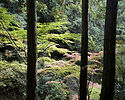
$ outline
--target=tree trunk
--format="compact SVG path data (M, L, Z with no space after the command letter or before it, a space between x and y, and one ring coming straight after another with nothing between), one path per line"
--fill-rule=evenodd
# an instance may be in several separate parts
M103 75L102 88L100 98L100 100L113 100L114 96L114 92L115 78L115 44L116 40L115 42L116 38L116 24L117 14L117 10L118 0L107 0L106 14L105 23L104 38L104 66Z
M27 68L28 66L27 71L27 100L36 100L37 96L36 95L36 82L37 84L36 79L36 67L37 55L37 51L36 44L37 46L36 37L36 4L35 0L27 0L27 40L28 50L27 57L28 55L27 60Z
M88 0L82 0L82 37L81 52L81 64L80 79L80 100L87 100L87 71L88 57Z

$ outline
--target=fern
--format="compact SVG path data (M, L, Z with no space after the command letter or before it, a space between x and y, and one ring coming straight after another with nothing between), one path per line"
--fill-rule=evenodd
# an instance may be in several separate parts
M12 23L13 24L17 25L18 27L19 25L19 23L13 19L15 17L13 16L8 13L6 8L0 8L0 26L2 30L5 30L5 28L9 28L9 27L12 28ZM10 26L11 26L11 27L10 27Z

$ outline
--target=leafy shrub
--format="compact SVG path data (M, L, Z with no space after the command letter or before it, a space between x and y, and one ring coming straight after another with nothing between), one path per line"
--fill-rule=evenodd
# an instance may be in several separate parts
M117 39L116 44L117 42L116 47L116 77L115 92L115 100L121 99L119 100L124 100L125 96L125 60L124 62L125 56L125 36L123 35L117 35Z
M39 99L42 100L40 99L45 100L67 100L67 96L68 92L67 89L65 89L64 85L59 84L61 83L56 83L56 80L55 83L51 83L51 81L49 84L49 82L43 85L44 84L40 85L39 89L40 88L38 91L39 95Z
M40 97L40 99L47 100L67 100L67 98L68 98L73 94L77 93L79 88L79 81L78 81L79 79L80 69L77 65L70 63L69 63L66 61L60 61L62 60L58 61L49 62L49 66L47 67L42 67L42 69L38 69L38 93ZM45 64L46 66L46 61Z
M20 64L17 62L7 63L9 62L4 61L0 61L0 91L1 89L0 94L0 99L3 100L3 99L7 100L11 99L9 98L12 97L12 100L17 100L17 98L21 98L20 100L22 99L23 94L25 90L26 83L26 79L25 74L26 76L25 72L26 74L26 66L24 64ZM6 93L6 97L4 96Z
M92 90L91 94L90 95L90 100L99 100L100 96L100 93L101 89L93 87ZM91 89L91 88L92 87L88 88Z
M46 72L41 73L38 77L38 91L39 99L42 100L40 99L45 100L66 100L68 93L67 86L63 83L60 81L59 76L58 76L51 72L53 70L46 70Z

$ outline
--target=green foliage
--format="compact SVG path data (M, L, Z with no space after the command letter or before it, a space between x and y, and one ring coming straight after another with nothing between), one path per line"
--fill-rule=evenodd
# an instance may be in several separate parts
M63 54L69 51L69 50L63 48L59 48L56 46L61 45L58 43L62 42L60 43L66 43L71 41L65 39L65 35L68 34L64 32L67 30L66 24L68 23L64 22L58 22L56 23L47 23L49 24L43 23L45 24L38 23L37 28L38 26L38 34L37 32L38 36L38 52L42 52L43 53L47 52L48 55L51 56L51 52L56 51Z
M8 79L12 80L10 79L18 79L16 80L21 82L19 83L23 83L24 82L20 79L21 77L20 78L21 75L19 74L26 72L26 65L22 64L19 64L19 63L15 61L16 62L9 63L5 61L0 61L0 71L1 75L0 76L0 80L4 80ZM8 81L7 84L5 80L6 87L8 83L9 85L9 80L6 81ZM22 79L24 76L23 74Z
M0 2L1 6L7 8L10 13L18 13L18 14L22 13L25 9L26 5L25 7L26 1L27 0L1 0Z
M38 15L37 17L38 23L37 23L38 57L38 90L39 100L65 100L72 94L76 94L80 91L78 90L79 86L79 76L80 70L79 66L75 65L75 62L71 63L70 61L55 61L55 59L51 59L54 54L54 56L58 55L62 57L58 58L61 59L65 53L66 54L69 55L75 51L80 52L81 44L81 37L82 25L82 7L81 9L82 0L37 0L36 5L37 3L37 11ZM8 58L12 56L17 50L21 57L26 58L27 46L27 42L26 19L26 0L0 0L0 51L4 48L4 44L6 45L10 45L16 49L11 50L6 50L4 55L7 55ZM26 96L25 90L26 80L25 81L26 66L15 61L11 62L3 61L3 54L0 52L0 88L2 96L8 93L10 93L8 97L14 95L13 99L21 98ZM102 51L103 47L103 38L105 10L106 0L92 0L89 4L89 44L88 42L90 52L97 52ZM117 31L116 66L116 81L117 81L115 90L116 94L115 96L120 98L120 99L124 98L125 76L124 78L125 70L125 64L124 60L125 58L124 54L125 48L124 36L125 32L125 12L124 14L125 5L124 7L125 1L121 0L119 2L118 16L117 27ZM102 81L100 79L102 67L102 56L98 53L91 53L89 57L89 79L98 82ZM98 100L99 96L100 90L94 87L91 94L91 100ZM1 96L0 94L0 100L5 100ZM21 95L18 97L16 96L19 94ZM16 90L17 95L15 94L14 94Z
M68 17L68 21L72 24L68 25L68 27L71 33L76 33L77 34L82 32L82 14L81 10L82 12L81 6L78 2L77 0L75 4L74 0L73 0L69 2L69 5L67 0L67 4L65 4L65 12Z
M37 59L38 65L38 70L40 68L44 68L47 63L50 63L55 61L56 60L49 58L51 57L40 57Z
M64 12L63 6L64 7L62 4L63 4L62 0L45 0L47 1L43 0L39 1L41 0L37 1L38 15L39 15L38 20L39 22L44 23L48 22L61 21L67 21L67 17L65 13Z
M45 23L43 24L39 23L37 24L38 30L37 32L38 36L37 34L38 40L38 52L42 51L43 53L46 47L47 49L47 51L46 51L50 57L50 52L56 51L60 53L64 54L71 51L80 51L81 36L80 34L70 33L68 31L66 25L70 23L64 22L53 22L51 23ZM90 35L89 37L89 49L92 50L95 48L95 42L94 42L92 37Z
M42 34L42 33L46 34L47 33L51 31L49 30L57 30L59 32L63 31L62 32L64 31L65 32L68 28L65 26L70 23L66 22L67 21L59 21L57 22L45 23L41 24L43 23L37 23L38 33L38 34ZM57 32L57 34L58 34L58 33Z
M125 35L125 26L124 28L125 24L125 5L124 7L125 1L124 0L120 0L119 3L118 10L118 14L117 21L118 19L117 24L117 35Z
M12 27L12 24L18 25L18 22L13 19L14 17L8 13L6 8L0 8L0 27L2 30L6 30L3 28L7 28L5 29L10 28Z
M40 85L40 89L38 91L39 95L39 99L42 100L40 99L49 100L66 100L67 99L67 95L68 91L65 89L65 85L61 85L61 84L54 82L56 83L47 83L43 85Z
M0 91L1 89L0 94L0 99L2 100L4 99L9 100L10 98L10 96L14 95L12 96L14 97L11 97L12 100L17 100L17 98L22 98L23 94L24 90L25 92L26 80L25 74L26 72L26 65L22 64L19 64L19 63L15 61L16 62L9 63L6 61L0 61ZM6 97L4 96L5 94L6 96ZM18 99L21 100L23 99Z
M54 73L58 76L64 77L65 80L65 78L76 77L78 80L79 76L80 72L79 74L80 70L81 69L77 66L73 65L68 65L70 66L58 67L59 66L52 67Z
M46 61L44 63L44 67L39 68L37 72L38 72L38 91L40 98L40 99L44 99L46 100L50 99L51 96L51 100L59 99L62 100L67 100L67 99L69 96L70 95L78 92L79 83L78 79L79 79L80 70L79 66L76 65L72 63L70 63L67 61L61 61L63 60L57 61L53 61L53 62L49 60L47 60L48 58L46 59L45 57ZM72 81L72 86L71 84Z
M17 27L15 30L11 31L8 32L11 34L13 40L14 39L16 40L14 41L18 47L19 47L24 50L26 50L27 45L26 47L27 35L27 31L21 28Z
M120 37L118 41L117 39L117 43L116 47L117 45L116 52L117 50L116 61L116 77L119 81L123 81L124 84L125 82L125 76L124 78L125 70L125 60L124 62L125 56L125 39L124 38L125 36L120 36L121 38Z
M47 44L48 46L53 45L50 47L50 51L52 50L53 52L53 50L57 51L57 49L60 51L57 52L64 53L68 52L69 51L65 50L68 49L72 51L77 50L75 51L80 51L81 35L79 34L70 33L67 31L67 27L65 26L69 23L65 22L57 22L53 23L46 23L48 24L44 23L45 24L38 23L38 43L41 43L38 46L38 51L40 47L41 48L45 48ZM89 49L92 50L95 48L95 42L94 42L92 37L90 35L89 37ZM60 49L55 47L66 48L67 49L61 49L63 50ZM49 48L48 49L49 51Z
M100 96L100 94L101 90L97 88L93 87L94 88L90 87L89 89L93 88L92 89L92 91L90 96L90 100L99 100Z
M91 37L92 35L92 37L95 42L95 46L96 44L95 49L96 47L95 51L98 52L102 50L103 50L103 46L104 34L103 36L104 32L104 23L105 19L104 19L105 17L106 3L105 4L106 0L95 0L97 1L93 0L89 3L89 21L88 28L89 26L88 30L89 29L88 31L90 32L88 32Z
M19 28L19 23L15 20L14 19L14 15L9 14L7 10L8 9L2 8L0 8L0 41L4 43L11 43L11 46L14 41L15 40L12 40L17 38L17 40L19 39L17 37L19 36L16 36L20 34L14 34L17 32L14 32L20 29L21 31L21 28ZM9 30L14 30L10 32ZM19 44L17 41L16 42Z
M38 62L43 62L41 61L50 62L56 61L55 60L48 57L39 57L38 60Z
M115 92L115 100L119 99L120 98L122 100L125 98L125 87L124 89L125 85L125 60L124 62L125 56L125 38L124 34L121 33L120 35L117 35L117 39L116 44L117 42L116 47L116 77Z
M39 99L42 100L40 99L45 100L57 100L55 99L59 100L57 99L62 100L66 100L67 97L69 92L67 89L67 87L65 83L63 83L61 79L63 78L61 76L56 74L56 73L53 71L58 69L55 67L51 67L53 68L45 68L42 70L46 69L48 70L44 71L38 75L38 91ZM59 70L60 72L62 71L60 70Z

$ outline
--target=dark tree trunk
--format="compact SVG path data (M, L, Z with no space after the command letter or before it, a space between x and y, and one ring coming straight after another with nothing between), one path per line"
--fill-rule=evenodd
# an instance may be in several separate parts
M117 10L118 0L107 0L106 14L105 23L104 39L104 66L103 75L102 88L100 98L100 100L113 100L114 94L115 77L115 44L116 40L115 42L116 38L116 24L117 14Z
M27 71L27 100L36 100L37 96L36 95L36 85L37 87L36 82L36 67L37 55L37 51L36 44L37 46L36 39L36 4L35 0L27 0L27 39L28 51L27 56L28 54L27 61L28 66Z
M87 100L87 71L88 57L88 0L82 0L82 37L81 52L81 64L80 79L80 100Z

